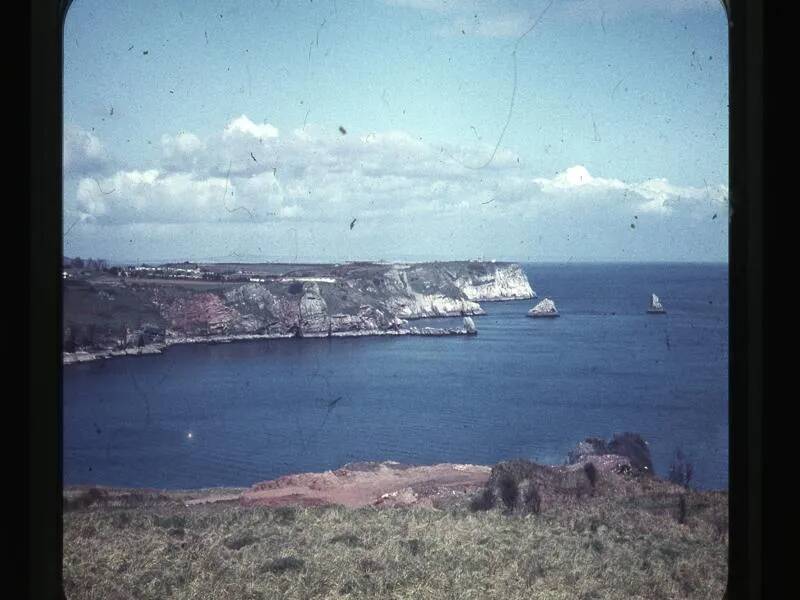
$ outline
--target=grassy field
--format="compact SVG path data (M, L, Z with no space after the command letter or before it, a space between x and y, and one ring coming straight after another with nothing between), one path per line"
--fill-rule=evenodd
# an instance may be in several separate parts
M173 497L163 496L134 503L71 504L64 514L63 578L67 598L117 599L128 598L268 599L343 598L450 599L521 599L722 598L727 576L727 494L720 492L687 492L685 519L679 523L679 495L650 491L637 496L587 497L577 503L523 516L505 515L500 508L472 513L464 502L442 508L347 509L340 507L291 508L244 508L237 505L212 504L187 507Z

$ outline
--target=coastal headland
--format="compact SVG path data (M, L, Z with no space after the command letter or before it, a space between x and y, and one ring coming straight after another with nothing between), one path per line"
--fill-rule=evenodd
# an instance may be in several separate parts
M414 327L409 320L431 317L470 316L486 314L480 302L527 299L537 296L520 265L514 263L470 261L414 263L382 263L360 262L328 265L215 263L177 263L89 269L66 260L63 273L64 312L63 361L67 364L117 356L156 354L173 344L304 337L339 337L373 335L466 335L466 329Z

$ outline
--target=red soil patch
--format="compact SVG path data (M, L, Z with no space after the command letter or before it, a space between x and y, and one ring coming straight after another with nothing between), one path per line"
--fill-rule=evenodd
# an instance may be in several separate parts
M328 504L338 504L350 507L358 507L370 505L394 506L399 505L430 505L433 497L454 492L472 492L484 486L488 480L491 468L485 466L445 464L409 467L390 463L374 463L366 465L355 465L352 469L346 467L332 471L285 476L278 479L257 484L242 494L240 500L241 504L247 506L277 506L289 504L306 506Z

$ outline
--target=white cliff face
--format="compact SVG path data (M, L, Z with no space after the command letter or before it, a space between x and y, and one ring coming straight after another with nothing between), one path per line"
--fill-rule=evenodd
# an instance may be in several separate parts
M469 300L478 301L488 301L535 298L536 295L520 265L492 265L487 274L473 273L466 277L458 277L454 282Z
M398 268L394 268L386 273L385 278L394 291L387 302L394 314L403 319L468 315L481 315L486 313L477 302L464 298L456 298L437 293L422 293L413 289L409 282L406 270Z
M482 315L486 313L477 302L467 300L450 298L439 294L430 295L414 293L410 300L397 307L397 313L400 318L438 317L468 315Z
M384 314L384 312L371 306L365 305L361 307L356 315L340 314L335 314L330 316L331 328L331 334L336 333L358 331L393 330L397 331L406 327L408 322L393 316Z

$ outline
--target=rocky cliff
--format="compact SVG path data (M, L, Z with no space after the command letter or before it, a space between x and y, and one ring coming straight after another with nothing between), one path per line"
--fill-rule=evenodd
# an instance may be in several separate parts
M404 264L351 263L343 265L310 265L299 269L289 266L276 272L274 265L244 265L229 267L240 281L169 278L169 270L160 278L138 276L136 272L126 276L103 273L64 281L64 353L124 353L189 341L245 339L263 337L308 337L375 334L436 334L434 330L420 330L409 325L408 320L418 318L485 314L480 301L528 299L536 296L520 266L512 263L447 262ZM213 265L203 265L197 273L215 273Z

